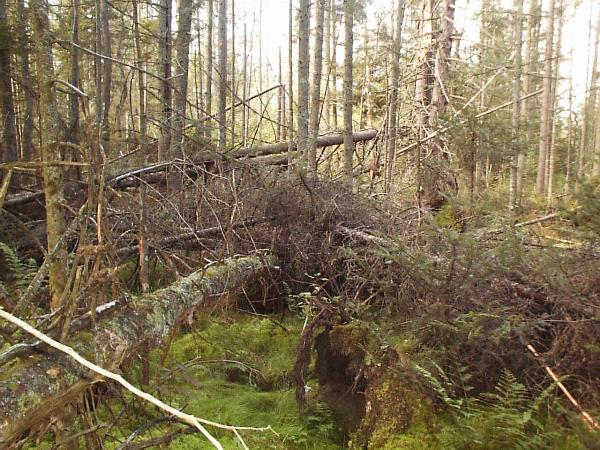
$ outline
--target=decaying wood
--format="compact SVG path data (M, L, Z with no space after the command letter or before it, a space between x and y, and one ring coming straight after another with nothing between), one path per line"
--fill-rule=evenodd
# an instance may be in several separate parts
M101 323L95 335L81 334L71 340L70 345L85 357L92 360L105 369L114 370L125 360L143 345L158 346L175 330L178 322L185 313L213 298L231 294L239 287L266 274L274 262L273 258L253 256L226 260L222 263L194 273L177 281L168 287L133 300L112 318ZM32 427L51 416L66 404L78 400L84 389L101 378L94 374L87 373L62 354L51 354L47 356L32 357L11 366L0 369L0 446L7 446ZM94 347L97 354L90 354Z

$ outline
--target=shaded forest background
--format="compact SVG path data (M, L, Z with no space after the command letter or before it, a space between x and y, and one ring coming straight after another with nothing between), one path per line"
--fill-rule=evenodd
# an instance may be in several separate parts
M600 248L600 124L599 85L600 10L592 4L561 0L483 0L469 4L479 40L469 42L455 25L464 10L453 0L396 0L375 14L371 2L356 0L289 0L287 18L288 38L269 65L262 44L271 38L262 3L251 16L245 3L232 0L84 1L0 0L0 104L2 111L0 153L0 363L0 446L10 448L145 448L155 446L248 448L597 448L600 404ZM587 63L566 77L564 68L579 40L564 35L577 14L589 7ZM110 374L65 356L62 342ZM54 340L33 339L18 317ZM586 80L582 104L578 104L575 79ZM149 401L125 380L154 396Z

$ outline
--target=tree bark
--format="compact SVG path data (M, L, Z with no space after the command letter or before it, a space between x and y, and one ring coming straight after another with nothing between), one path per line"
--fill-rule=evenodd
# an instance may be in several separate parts
M100 0L101 12L101 24L102 30L101 35L102 45L102 49L101 53L109 58L103 58L102 63L102 113L100 129L103 148L105 153L109 154L110 134L110 109L112 89L112 62L110 58L112 57L112 40L110 26L110 6L108 0Z
M298 109L298 149L302 156L304 167L308 157L309 145L309 53L310 31L310 0L300 0L299 8L298 12L299 16L298 47Z
M512 99L513 103L512 108L512 126L513 136L512 149L510 161L509 209L514 210L518 205L518 192L519 178L518 162L521 157L520 140L520 122L521 106L520 102L521 92L522 62L521 51L522 53L522 35L523 13L523 0L514 0L515 26L514 28L515 52Z
M312 83L311 104L309 114L309 135L308 162L309 173L312 178L316 180L317 176L317 161L316 142L319 132L319 126L321 114L321 85L323 61L323 39L324 17L324 0L315 0L316 9L315 12L315 35L314 39L313 56L314 65L313 70Z
M158 160L161 161L166 159L169 154L171 138L172 114L172 97L171 74L172 42L171 15L172 15L171 0L160 0L159 7L159 53L160 75L163 78L160 83L160 99L162 107L161 127L161 133L158 144Z
M350 187L353 181L353 165L354 143L352 137L353 121L353 78L352 74L353 64L353 30L354 16L355 0L344 0L344 29L345 33L344 50L344 80L343 84L344 108L344 166L346 181Z
M22 159L25 161L31 161L33 154L33 135L34 125L33 121L34 109L34 94L32 86L30 63L30 37L26 31L21 34L19 49L22 90L25 97L25 106L24 117L20 116L23 122L21 141ZM21 30L27 30L28 14L25 8L24 0L17 0L17 19L18 25Z
M548 159L552 126L551 122L552 94L552 62L553 54L554 24L555 0L550 0L550 8L547 19L546 41L543 86L544 92L542 96L541 116L540 125L540 136L538 156L538 164L536 182L536 194L541 196L545 193L546 170L546 159Z
M0 0L0 74L0 98L2 110L2 116L1 120L2 130L2 142L0 145L0 161L10 162L18 160L18 150L15 107L14 102L12 86L11 51L11 46L13 38L8 19L8 6L6 0Z
M161 345L176 329L185 313L213 299L225 296L232 297L245 285L265 276L275 263L271 257L245 257L237 259L227 259L224 263L201 270L177 281L168 287L132 300L111 319L101 323L93 336L83 335L72 339L71 346L75 346L84 356L109 370L114 370L138 349L145 345L155 347ZM72 361L60 355L29 358L18 365L14 365L3 374L0 383L0 441L6 444L13 442L23 433L52 415L69 403L79 401L82 391L99 379L88 375ZM91 352L92 348L96 349L95 359ZM54 375L48 375L51 368ZM27 389L23 389L25 381Z
M386 179L386 190L390 191L394 169L397 135L397 123L399 86L400 70L400 56L402 40L402 26L404 18L405 4L405 0L398 0L396 12L396 29L392 51L392 79L389 108L390 121L390 125L387 154ZM372 115L371 111L370 98L367 102L369 109L368 116Z
M40 142L42 161L60 160L60 150L59 145L62 135L61 123L57 106L54 87L54 70L52 46L54 40L49 23L47 0L31 0L30 6L33 20L34 40L38 83L40 87L39 107L44 113L40 115L39 125L41 138ZM64 198L63 172L60 166L54 166L46 165L43 170L44 176L47 237L48 249L52 249L60 240L66 229L65 219L62 209ZM58 250L56 259L51 265L49 271L51 298L51 306L54 311L60 307L60 300L67 278L67 254L66 245Z
M218 74L219 80L219 84L218 95L219 99L218 110L218 149L220 152L225 151L227 136L226 109L227 95L227 78L228 80L227 68L227 0L219 0L218 28L219 42Z
M184 155L183 152L183 140L184 136L183 132L186 120L186 112L188 85L189 50L191 39L191 24L193 12L193 0L180 0L178 14L178 26L176 46L176 65L174 114L173 129L173 142L171 148L171 159L182 159Z
M214 54L213 47L214 31L213 33L214 25L214 0L208 0L207 15L207 30L205 59L206 61L206 111L210 117L212 113L213 77L213 68ZM205 138L211 141L212 135L212 127L210 124L204 128L205 132Z

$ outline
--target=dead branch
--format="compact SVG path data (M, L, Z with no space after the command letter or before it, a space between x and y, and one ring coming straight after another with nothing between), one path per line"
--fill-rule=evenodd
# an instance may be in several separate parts
M104 322L92 338L94 342L89 342L90 336L78 336L72 339L72 347L78 348L80 354L77 358L61 344L36 331L26 329L37 338L76 359L79 363L94 373L86 374L79 366L75 366L61 354L44 357L29 358L3 372L0 384L0 443L7 445L15 441L19 436L66 404L78 400L84 389L105 377L121 383L126 381L119 376L111 373L134 352L143 345L157 346L161 344L174 330L185 313L215 297L230 295L246 283L254 280L274 265L273 258L253 256L226 260L222 263L194 273L177 281L168 287L133 300L114 317ZM79 358L86 360L95 359L99 365L84 364ZM195 426L197 419L188 416L185 421ZM212 426L223 427L218 424L199 421ZM3 312L1 316L8 320L8 313ZM226 426L231 432L235 427ZM175 415L175 411L167 410L171 414ZM156 404L151 398L143 397ZM97 352L91 355L93 347Z

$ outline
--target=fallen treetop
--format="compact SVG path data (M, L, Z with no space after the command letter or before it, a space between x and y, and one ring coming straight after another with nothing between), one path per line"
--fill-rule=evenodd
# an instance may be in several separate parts
M140 297L132 301L112 318L100 323L99 328L93 335L81 334L71 340L70 345L88 359L109 370L114 370L144 344L157 347L174 331L180 319L189 311L214 297L221 297L235 292L243 285L265 276L274 263L273 257L252 256L226 260L222 263L194 273L177 281L168 287ZM13 443L25 432L61 409L70 402L77 401L84 389L99 379L97 375L89 375L62 354L31 357L9 367L0 368L0 448ZM89 353L95 348L96 356Z

